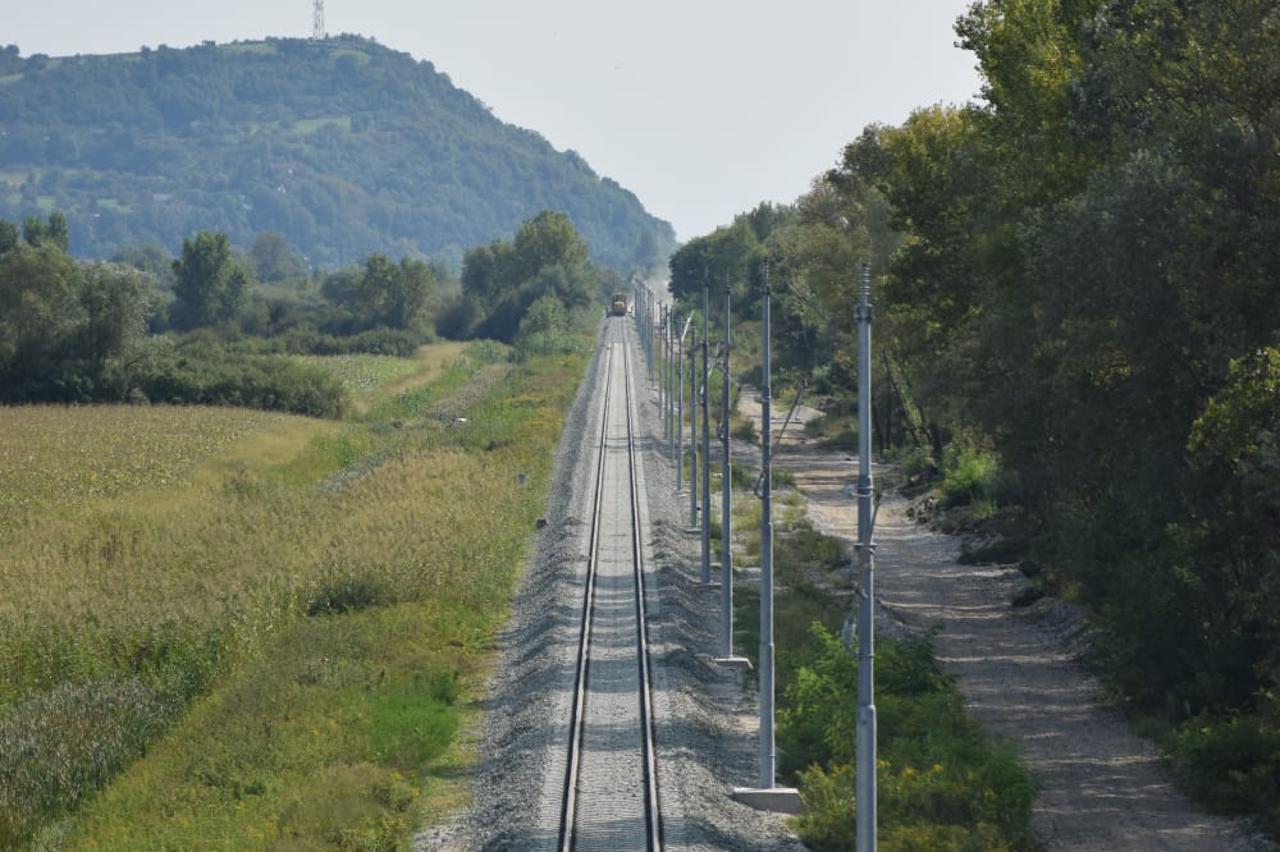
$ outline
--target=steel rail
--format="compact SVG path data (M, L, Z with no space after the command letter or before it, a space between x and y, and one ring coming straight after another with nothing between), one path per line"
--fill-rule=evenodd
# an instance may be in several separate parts
M581 759L590 641L593 618L601 520L604 491L604 474L607 443L609 406L612 388L613 347L610 341L605 367L605 389L601 414L600 438L596 469L595 487L589 543L587 573L585 582L574 691L574 698L570 722L570 737L562 806L558 848L565 852L572 849L574 825L576 821L578 777Z
M585 728L597 571L599 563L610 406L614 400L613 387L613 327L610 333L610 345L605 367L606 382L601 417L601 431L596 470L587 570L582 611L573 704L570 723L569 755L566 769L558 847L563 852L573 849L576 841L578 793ZM646 850L656 852L662 847L656 764L647 624L645 617L644 565L639 506L631 361L626 326L622 325L622 357L625 377L623 391L627 427L626 444L630 485L631 534L637 631L638 683L642 732L642 758L645 806Z
M651 677L645 595L645 574L640 515L640 496L636 472L637 458L629 350L624 342L623 352L626 382L627 446L631 486L630 491L632 515L632 540L639 671L639 683L643 749L644 784L647 833L647 849L657 851L662 845L655 744Z

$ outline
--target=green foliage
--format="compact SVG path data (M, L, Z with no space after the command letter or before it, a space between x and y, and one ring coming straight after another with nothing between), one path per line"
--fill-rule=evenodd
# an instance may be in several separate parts
M194 239L183 239L181 257L173 262L176 300L172 312L174 322L179 328L190 329L222 323L234 318L242 306L253 283L248 271L232 257L229 240L225 233L200 232Z
M990 743L977 724L965 715L962 699L939 669L928 640L914 639L877 644L877 705L880 737L879 806L882 844L886 849L957 850L1022 849L1031 848L1030 814L1037 788L1012 747ZM787 688L779 723L779 745L792 772L797 770L808 810L796 821L802 838L812 848L823 850L853 849L856 830L854 752L857 704L857 658L832 633L815 625L804 662Z
M0 220L0 255L3 255L17 246L19 241L19 232L16 226L12 223L4 220Z
M881 847L902 850L1034 849L1029 814L1037 792L1028 769L1012 747L991 742L965 713L963 699L940 667L929 639L880 640L877 645L877 705L879 716ZM776 681L778 693L778 750L781 775L797 781L808 809L795 823L807 847L823 850L851 850L854 846L855 817L854 776L857 700L857 657L837 636L847 611L847 599L833 594L834 572L849 566L851 557L839 539L819 533L808 521L781 521L775 528ZM758 644L758 591L748 587L735 595L739 647L754 658Z
M1201 718L1189 720L1178 730L1174 738L1172 751L1182 776L1195 794L1219 813L1261 813L1269 832L1280 830L1280 781L1274 769L1280 763L1280 730L1256 718L1238 717L1229 719Z
M235 245L250 246L259 232L279 233L314 265L341 266L373 253L443 257L457 263L466 248L513 232L520 221L549 206L568 214L599 262L624 270L659 264L676 244L671 226L647 214L634 195L610 179L600 177L574 152L558 152L539 134L504 123L432 65L352 35L320 41L285 39L102 56L47 58L5 55L3 76L17 75L0 88L0 164L29 178L11 193L0 193L0 216L14 219L48 212L48 199L72 219L71 246L77 254L106 258L122 245L178 245L181 239L203 229L224 231ZM292 261L260 278L288 274Z
M357 295L370 322L401 330L412 327L418 322L435 285L433 273L425 262L403 258L397 266L383 255L373 254L367 261L356 287Z
M942 502L945 507L968 505L982 501L991 501L997 497L1000 473L999 462L993 454L954 443L948 447L943 461Z
M282 282L305 277L307 270L302 258L297 255L283 235L273 232L263 232L256 236L249 254L255 277L261 282Z
M28 217L23 224L23 238L28 245L38 248L43 245L48 245L56 248L63 252L68 251L69 243L69 234L67 221L62 211L56 211L48 217L47 223L35 216Z
M737 439L755 445L759 445L759 436L755 427L753 420L747 419L741 419L732 427L731 436Z
M747 318L765 259L773 284L778 362L808 376L831 414L805 428L843 445L859 369L873 375L873 438L881 447L908 445L907 474L922 477L939 461L947 520L955 528L1001 515L1017 503L1018 543L1052 566L1047 577L1091 607L1106 675L1122 701L1175 727L1186 719L1239 719L1242 726L1271 724L1268 700L1280 679L1280 423L1280 361L1276 338L1280 303L1280 162L1274 154L1280 131L1280 38L1271 2L1201 4L980 0L956 24L960 43L974 52L985 83L978 103L917 109L900 127L870 126L846 147L841 162L791 208L761 207L688 244L671 259L673 289L690 308L707 280L715 291L727 278ZM851 325L857 263L872 260L878 364L856 364ZM1219 784L1232 785L1230 761L1186 756ZM1259 776L1280 765L1264 748Z
M83 401L116 398L122 393L122 378L142 343L148 314L150 282L134 270L107 264L76 265L57 246L47 243L35 248L21 244L0 257L0 398L10 401Z
M589 352L593 346L589 322L585 322L581 315L577 321L556 295L547 294L534 301L521 321L515 342L518 357L527 358L531 356Z
M322 368L301 364L291 358L270 355L248 356L237 354L212 340L190 338L170 347L160 340L153 348L153 356L139 363L129 379L130 389L139 391L151 402L233 406L285 411L319 417L338 417L344 412L347 397L340 383Z
M462 276L462 307L475 316L466 332L506 342L515 341L519 335L545 337L560 334L572 326L581 329L587 324L584 313L598 296L596 282L602 275L587 259L587 247L567 217L562 214L545 211L521 224L512 243L502 240L470 250L464 258ZM539 308L526 332L522 325L535 304ZM555 349L563 343L545 343Z
M172 722L173 706L139 677L64 684L0 710L0 820L0 844L8 848L22 847L42 822L74 810L131 762L143 754L149 741Z
M892 461L898 464L902 472L907 478L909 482L919 480L937 473L938 467L929 448L922 446L911 445L896 448L886 456Z
M0 602L9 608L0 622L0 834L6 847L53 842L68 848L190 848L216 836L237 846L298 845L308 848L392 848L459 800L460 786L449 780L468 757L456 734L473 713L473 695L546 489L559 430L586 361L581 357L531 358L513 369L501 347L477 345L437 375L432 397L403 429L392 428L398 407L370 411L376 422L339 425L222 410L98 409L109 427L48 440L68 419L39 409L12 409L16 420L39 414L20 444L23 455L82 469L60 473L66 480L103 480L111 469L164 454L147 424L166 422L200 435L174 437L169 453L187 462L203 451L197 485L170 464L163 477L129 489L91 492L77 505L31 506L30 516L0 518L5 575L26 590ZM251 444L267 454L258 459L234 436L207 449L208 430L249 419L268 428ZM136 413L146 451L101 458ZM214 599L195 590L212 584L224 591ZM472 422L446 429L456 410ZM104 582L84 587L86 569ZM48 551L62 556L39 561L30 554ZM528 474L527 487L516 487L516 472ZM464 583L454 568L468 564ZM81 461L62 450L81 448Z

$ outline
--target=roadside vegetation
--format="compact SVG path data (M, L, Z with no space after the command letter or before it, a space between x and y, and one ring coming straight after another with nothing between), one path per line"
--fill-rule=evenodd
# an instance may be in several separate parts
M245 306L183 332L147 333L143 311L126 323L133 335L71 401L96 400L97 375L130 374L132 347L170 346L204 376L220 358L239 371L224 402L253 405L244 377L261 358L330 386L341 406L314 416L224 407L131 404L0 406L0 578L7 592L0 599L0 846L7 848L194 848L216 839L234 848L387 848L403 844L416 828L458 806L465 791L455 773L472 756L462 734L475 711L471 704L547 491L555 444L587 359L599 306L565 302L514 275L506 282L528 297L512 320L511 345L488 340L429 343L431 291L397 328L397 284L432 275L425 265L374 258L348 279L362 296L315 310L367 318L333 337L315 325L279 334L247 334ZM3 388L45 388L58 401L67 385L47 380L62 365L84 366L61 345L44 350L0 316L0 355L0 367L21 380ZM75 302L91 305L90 266L76 264L37 230L60 227L31 222L0 259L34 260L67 272ZM565 268L559 249L581 245L562 218L549 214L519 236L537 241L538 257L515 252L535 280L545 265ZM86 307L64 339L77 345L104 315ZM164 322L193 322L176 286ZM362 336L408 351L329 347ZM203 234L187 246L218 259L223 240ZM240 260L228 254L226 269L211 279L230 287ZM322 340L329 355L294 350L297 339ZM155 280L143 272L103 267L142 286ZM583 251L574 275L595 284Z
M482 346L452 358L429 384L387 397L385 410L403 414L408 395L417 414L397 427L380 418L342 425L281 417L186 469L185 487L140 483L50 507L7 525L0 570L7 587L0 640L5 692L0 698L0 834L6 845L55 840L77 847L187 847L214 836L236 846L385 846L451 803L459 792L436 776L462 757L456 737L476 674L484 663L545 491L555 440L585 360L582 356L547 356L511 363L503 350ZM156 450L178 460L188 451L185 435L174 427ZM8 409L9 416L48 420L50 409ZM171 408L169 427L194 410ZM107 409L119 418L136 409Z
M1037 787L1013 745L992 742L968 715L953 682L941 671L928 636L877 639L877 706L879 718L879 840L882 850L957 852L1036 849L1029 822ZM802 840L814 850L851 850L855 844L855 757L857 694L856 640L847 647L842 638L845 618L852 608L850 578L851 554L839 539L819 533L804 517L803 499L793 490L780 490L775 523L775 626L779 775L799 787L808 810L794 822ZM746 586L735 594L738 647L755 662L758 655L759 592ZM736 495L735 522L742 558L758 560L759 503L748 491Z
M765 270L774 288L775 361L826 414L812 434L844 449L856 439L854 320L859 262L873 264L876 311L874 434L878 454L897 460L944 530L979 533L988 544L968 558L1021 564L1044 591L1080 602L1092 620L1096 664L1120 706L1163 745L1186 786L1218 812L1253 814L1272 835L1280 838L1280 725L1280 611L1274 605L1280 568L1280 499L1273 484L1280 461L1280 287L1278 164L1273 145L1280 132L1275 66L1280 50L1271 4L1247 2L1186 7L1170 0L1144 5L983 0L957 21L957 36L975 55L985 82L980 100L959 107L923 107L900 126L871 126L845 148L840 163L792 205L763 205L681 248L671 259L672 289L687 309L698 305L704 280L734 282L735 348L755 331Z
M67 255L69 224L61 213L29 218L20 226L0 220L0 403L48 402L217 405L282 411L338 419L387 371L440 334L456 340L486 337L517 345L522 355L544 354L582 348L580 331L595 320L601 294L621 289L618 274L589 262L587 246L564 214L546 211L524 222L511 240L499 240L466 253L460 279L444 264L372 254L359 266L313 275L280 234L260 234L246 253L234 249L225 233L201 232L184 241L176 259L155 248L122 250L111 263L79 263ZM338 375L315 358L347 355L346 366L365 370L363 387L350 370Z

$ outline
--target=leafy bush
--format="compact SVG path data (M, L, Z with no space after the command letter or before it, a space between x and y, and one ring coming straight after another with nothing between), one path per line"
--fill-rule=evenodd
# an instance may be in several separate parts
M154 358L139 368L131 378L132 390L139 390L152 402L232 406L284 411L318 417L340 417L346 403L346 395L340 383L322 368L304 365L284 356L253 356L237 355L221 347L202 341L179 345L171 350L158 349Z
M937 473L938 468L929 447L912 445L892 449L886 454L889 460L897 463L900 467L903 474L911 482Z
M880 739L879 792L882 848L905 850L981 850L1030 848L1029 819L1037 788L1013 747L992 744L964 710L962 699L938 666L930 640L881 641L877 649L877 702ZM787 689L779 719L779 747L784 753L783 770L796 772L809 810L796 821L802 838L812 848L820 850L852 849L856 829L854 753L857 705L857 659L832 632L814 625L806 660Z
M413 355L421 345L432 342L434 335L417 329L374 328L346 336L337 336L309 330L294 331L268 342L265 348L270 351L294 354L325 355L372 354L405 357Z
M1174 737L1172 750L1180 772L1193 793L1216 811L1228 813L1259 813L1264 815L1272 831L1280 830L1280 778L1275 770L1280 764L1280 731L1255 717L1241 716L1229 719L1201 718L1190 720L1179 729Z
M997 458L992 454L952 444L947 450L944 462L944 477L942 485L942 506L947 507L966 505L979 501L996 499L1000 471Z

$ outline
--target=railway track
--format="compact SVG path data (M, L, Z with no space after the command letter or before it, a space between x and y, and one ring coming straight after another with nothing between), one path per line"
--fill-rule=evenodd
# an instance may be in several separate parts
M629 321L622 317L610 319L605 385L586 572L558 846L562 850L660 850L662 844L645 605L645 573L640 516L641 496L637 476L636 418Z

